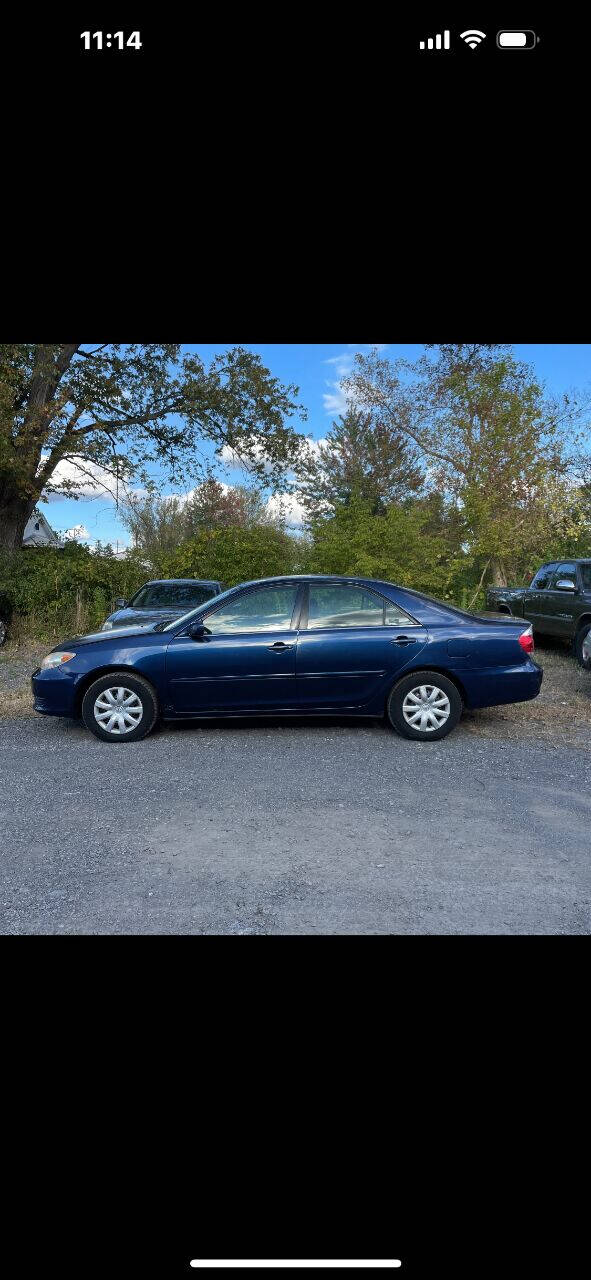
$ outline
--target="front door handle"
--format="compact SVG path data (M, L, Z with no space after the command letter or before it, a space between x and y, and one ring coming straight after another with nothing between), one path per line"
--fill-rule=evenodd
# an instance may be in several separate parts
M295 648L295 644L288 644L281 642L277 642L271 646L267 646L270 652L282 653Z
M404 647L418 643L417 639L405 636L401 636L396 639L392 643L402 647Z

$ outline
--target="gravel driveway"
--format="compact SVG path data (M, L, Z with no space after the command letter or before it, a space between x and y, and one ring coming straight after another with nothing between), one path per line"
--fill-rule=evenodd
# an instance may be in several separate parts
M18 715L0 721L0 824L3 856L0 930L5 933L281 934L584 933L591 932L591 752L583 747L539 743L524 724L518 736L499 736L472 717L444 742L425 745L408 742L375 724L256 722L169 726L139 744L113 746L99 742L74 722Z

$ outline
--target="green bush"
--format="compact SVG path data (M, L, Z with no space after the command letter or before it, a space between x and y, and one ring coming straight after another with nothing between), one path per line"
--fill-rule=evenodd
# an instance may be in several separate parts
M171 552L161 553L154 562L158 576L175 578L181 577L210 578L221 582L227 587L246 581L292 573L300 571L301 547L296 539L272 527L257 526L250 528L229 527L204 530Z
M0 554L0 615L10 622L10 637L17 641L31 638L52 641L98 629L113 608L118 597L128 598L150 577L191 577L216 579L229 586L248 580L300 571L301 548L296 540L270 527L255 527L250 529L226 528L204 531L172 552L160 556L150 567L134 556L122 560L106 554L91 554L87 548L73 543L62 549L38 548Z
M145 567L133 558L125 560L103 555L92 555L87 548L72 544L60 550L51 548L33 548L9 553L0 551L0 599L10 622L11 637L16 640L34 637L40 639L57 640L68 634L79 634L99 628L119 596L128 597L149 577Z
M457 557L450 553L443 537L429 529L427 514L419 508L391 506L384 515L373 515L367 503L353 501L349 506L342 506L333 517L316 523L307 561L310 571L320 573L354 575L388 581L437 595L450 597L456 594L454 579L459 567Z

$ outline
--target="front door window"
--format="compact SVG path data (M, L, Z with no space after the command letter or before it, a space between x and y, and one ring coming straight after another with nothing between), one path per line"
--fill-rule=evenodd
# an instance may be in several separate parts
M218 610L207 615L203 620L210 635L287 631L291 630L298 589L297 585L276 586L250 591L240 595L228 602Z

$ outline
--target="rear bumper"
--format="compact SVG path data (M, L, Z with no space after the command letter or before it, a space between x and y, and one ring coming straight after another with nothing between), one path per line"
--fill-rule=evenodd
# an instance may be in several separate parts
M467 705L470 709L532 700L539 695L543 678L543 671L533 660L513 667L482 669L475 671L461 671L461 678L465 689Z

